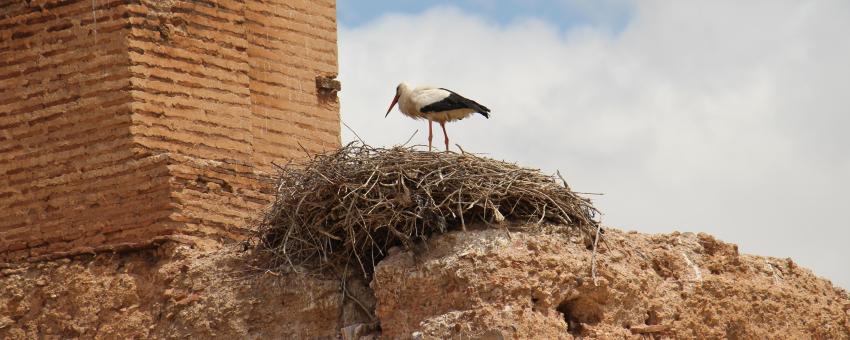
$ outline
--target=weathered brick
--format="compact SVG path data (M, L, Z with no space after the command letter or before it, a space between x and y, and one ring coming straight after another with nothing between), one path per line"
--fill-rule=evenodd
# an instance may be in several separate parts
M0 29L0 145L0 262L78 249L91 249L119 243L144 244L158 236L176 234L219 238L243 238L251 221L272 198L270 175L273 161L304 156L304 150L315 152L339 146L339 107L335 100L318 98L314 78L337 73L335 0L306 1L216 0L203 1L101 0L94 4L78 0L56 2L33 0L3 7Z

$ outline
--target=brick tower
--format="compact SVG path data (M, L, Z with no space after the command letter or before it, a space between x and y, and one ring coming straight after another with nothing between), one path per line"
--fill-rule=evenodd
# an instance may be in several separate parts
M249 218L256 217L271 197L269 179L272 163L339 146L338 83L333 80L337 72L335 0L275 0L33 0L0 2L0 262L105 249L146 246L160 239L179 235L206 240L233 240L244 236Z

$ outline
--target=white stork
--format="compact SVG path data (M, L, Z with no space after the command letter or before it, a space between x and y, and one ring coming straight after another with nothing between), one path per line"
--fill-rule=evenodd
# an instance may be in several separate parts
M464 97L448 89L423 86L412 89L407 83L402 83L397 86L395 95L385 117L391 112L396 103L398 102L400 111L407 116L416 119L427 119L429 123L428 143L430 152L432 145L432 122L438 121L443 130L445 138L446 151L449 151L449 139L445 127L445 123L466 118L477 112L489 119L490 109L474 101Z

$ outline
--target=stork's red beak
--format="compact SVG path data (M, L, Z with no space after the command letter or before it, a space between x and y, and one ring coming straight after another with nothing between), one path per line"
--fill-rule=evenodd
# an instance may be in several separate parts
M397 94L393 99L389 108L388 109L387 114L386 112L385 118L386 118L393 108L398 101L399 99L399 95Z

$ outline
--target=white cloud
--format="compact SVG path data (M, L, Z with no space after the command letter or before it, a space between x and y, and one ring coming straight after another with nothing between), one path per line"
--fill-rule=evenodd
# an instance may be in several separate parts
M792 258L845 287L850 287L850 270L845 259L850 258L850 219L843 214L850 206L850 59L850 1L694 2L636 2L632 20L618 35L605 28L582 27L560 32L550 23L528 19L503 26L455 9L437 8L416 16L389 15L359 28L340 27L340 51L342 118L372 145L390 145L403 142L418 128L414 142L426 143L427 125L395 113L383 118L398 81L449 87L492 108L491 120L479 116L449 125L449 135L465 149L553 171L560 168L575 189L606 194L596 199L607 224L647 232L704 231L740 245L744 252ZM344 129L345 141L354 137Z

